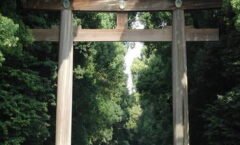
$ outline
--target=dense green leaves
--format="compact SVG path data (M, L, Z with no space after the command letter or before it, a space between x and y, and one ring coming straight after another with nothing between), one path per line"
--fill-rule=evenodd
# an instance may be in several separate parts
M206 129L205 134L209 141L209 145L213 145L226 144L233 145L237 144L240 140L239 133L240 125L238 121L240 119L240 115L236 112L240 112L240 87L235 87L237 88L234 88L226 94L222 96L223 95L218 95L218 99L212 104L208 106L206 110L204 112L203 117L206 121L207 122L205 128Z
M73 122L73 144L78 145L79 143L87 145L97 144L101 145L110 144L119 144L119 140L114 136L118 136L115 130L124 127L123 121L127 118L125 109L122 105L124 101L124 98L127 99L127 91L125 82L126 78L123 71L124 69L124 61L125 49L122 43L75 43L75 54L74 97ZM76 21L81 22L82 27L87 28L85 27L96 28L98 27L103 28L111 28L115 25L113 22L114 16L113 14L99 13L76 13L74 17Z
M236 18L235 22L235 26L236 24L237 29L240 29L240 1L238 0L232 0L230 1L233 8L236 14L235 20Z
M17 32L19 28L19 25L14 23L11 19L8 18L1 15L0 16L0 31L1 35L0 40L0 45L1 49L3 47L9 48L14 47L16 47L17 44L19 39L16 35L17 35Z
M20 145L27 144L42 145L49 138L50 134L49 128L50 126L50 114L49 109L52 103L54 103L53 85L50 78L53 73L55 64L49 59L41 59L42 52L38 51L32 44L32 37L23 22L17 10L15 0L11 0L9 4L5 3L1 1L0 14L0 55L1 57L0 84L0 141L1 145ZM43 70L47 68L49 71ZM6 15L4 17L1 13Z
M27 142L33 144L41 144L46 140L49 135L49 131L46 129L50 126L47 122L49 118L49 115L45 112L47 112L47 105L46 103L42 103L34 99L28 98L27 98L23 95L15 95L8 92L2 90L0 96L0 100L1 119L0 124L1 136L0 140L4 145L8 145L14 144L19 145L27 143ZM35 133L33 132L38 131Z

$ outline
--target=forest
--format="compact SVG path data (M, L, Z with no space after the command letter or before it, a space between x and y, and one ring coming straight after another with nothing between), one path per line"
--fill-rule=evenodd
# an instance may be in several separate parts
M134 90L131 94L127 88L127 76L124 72L125 66L124 58L127 52L132 47L127 47L128 43L114 42L74 42L74 73L73 96L72 145L173 145L172 104L172 71L171 42L146 42L140 57L135 59L131 68L133 78ZM55 145L56 115L56 98L59 43L53 42L36 42L29 28L49 28L60 24L60 13L56 11L32 11L23 8L20 0L0 0L0 145ZM198 28L220 28L220 40L215 42L187 42L188 76L189 86L188 91L189 99L190 145L240 145L240 0L224 0L222 8L216 10L186 11L186 25ZM112 13L80 12L74 12L74 26L80 25L84 28L114 28L116 24L116 14ZM172 14L168 12L131 12L129 16L129 27L136 19L136 14L147 29L157 28L161 29L163 24L172 25Z

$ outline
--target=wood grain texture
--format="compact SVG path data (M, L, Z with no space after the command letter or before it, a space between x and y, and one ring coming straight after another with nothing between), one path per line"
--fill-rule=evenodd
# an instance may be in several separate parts
M57 92L57 109L56 116L57 114L56 127L56 145L71 145L71 140L72 118L72 98L73 76L73 38L72 33L73 29L72 24L72 11L70 10L62 10L61 15L61 27L60 38L59 59L58 75Z
M89 41L101 41L105 42L110 41L143 41L149 42L164 41L172 41L172 29L171 27L167 27L163 29L152 29L140 30L134 29L136 30L120 29L87 29L75 28L73 33L74 39L74 41L80 41L84 42ZM187 27L186 30L186 41L218 41L219 39L219 30L217 29L196 29ZM31 29L33 35L35 39L35 41L59 41L59 31L56 27L52 29Z
M188 120L188 89L187 68L187 59L186 44L186 40L185 38L188 34L185 33L185 25L184 10L178 9L173 11L173 32L172 53L172 79L173 85L172 89L173 95L173 130L174 128L173 141L174 145L189 145L189 134L188 129L189 125ZM192 36L192 32L191 35L189 36Z
M172 10L176 9L174 2L174 0L126 0L126 6L124 10L119 9L119 0L72 0L71 10L86 11L108 11L112 12L123 11L155 11L168 10ZM58 10L63 9L63 7L60 0L23 0L23 4L24 8L32 9L53 10ZM201 9L220 8L222 5L222 0L184 0L183 3L182 9Z
M128 13L124 12L118 12L117 15L117 25L116 29L128 29Z

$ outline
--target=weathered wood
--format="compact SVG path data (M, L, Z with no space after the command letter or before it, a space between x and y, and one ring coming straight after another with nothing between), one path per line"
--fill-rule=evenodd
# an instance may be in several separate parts
M126 6L124 10L119 9L119 0L72 0L72 10L89 11L112 11L110 12L119 11L151 11L168 10L172 10L176 8L174 2L174 0L126 0ZM58 10L63 9L61 2L61 0L24 0L23 6L26 8L33 9ZM222 4L222 0L183 0L183 4L182 8L185 9L203 9L216 8L220 8Z
M117 15L117 25L116 29L128 29L128 13L122 12L118 12Z
M111 41L132 41L130 42L137 41L157 41L161 40L162 41L170 41L171 37L169 29L157 30L123 30L119 29L113 30L90 30L92 29L86 30L82 29L84 30L79 29L76 34L77 34L74 39L74 41Z
M189 145L188 124L188 92L187 88L188 84L187 77L187 60L186 51L185 30L184 10L178 9L173 11L173 33L172 54L172 68L173 76L172 74L173 88L173 119L174 135L173 142L174 140L174 145Z
M72 117L72 98L73 76L73 38L72 15L72 11L67 9L61 11L61 26L60 39L59 60L58 76L57 91L57 108L56 133L56 145L71 145L71 139Z
M74 34L74 41L153 41L151 42L158 41L172 41L172 29L171 27L167 27L163 29L150 29L142 30L110 29L80 29L82 28L75 29ZM186 30L186 41L218 41L219 39L219 30L217 29L196 29L187 27ZM56 27L52 29L31 29L32 32L35 39L35 41L59 41L59 31Z

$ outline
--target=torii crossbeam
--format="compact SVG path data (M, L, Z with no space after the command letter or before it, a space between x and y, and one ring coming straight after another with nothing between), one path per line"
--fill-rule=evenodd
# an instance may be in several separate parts
M185 27L184 10L209 9L220 8L222 4L220 0L183 0L183 6L176 8L174 0L125 0L125 9L119 9L119 0L72 0L68 8L64 7L60 0L23 0L23 4L24 8L35 10L61 10L61 21L60 32L58 28L46 29L32 29L32 31L36 41L60 41L58 78L57 106L56 145L71 145L71 134L72 112L72 87L73 83L72 79L73 71L73 41L172 41L172 57L173 105L173 120L174 136L173 141L174 145L189 145L189 131L188 108L188 93L187 68L186 45L186 41L217 41L219 38L219 34L218 29L196 29L189 27ZM131 11L173 11L173 26L162 29L144 30L129 30L127 27L127 12ZM84 11L107 12L118 12L117 17L117 27L114 29L89 29L73 28L72 19L72 11ZM66 2L68 0L62 0Z
M71 0L71 4L70 9L79 11L88 11L107 12L138 11L161 11L172 10L176 9L175 2L175 0L126 0L125 2L125 6L124 10L120 9L119 6L119 0ZM60 10L64 9L61 0L22 0L26 2L24 3L23 3L25 8L35 9L50 10ZM221 0L184 0L183 4L181 8L182 9L192 10L193 9L207 9L218 8L222 6Z

